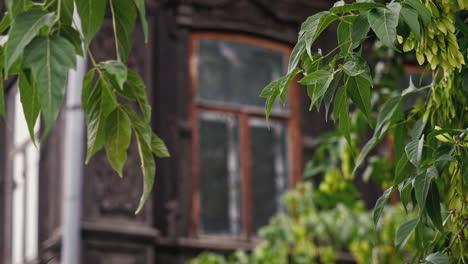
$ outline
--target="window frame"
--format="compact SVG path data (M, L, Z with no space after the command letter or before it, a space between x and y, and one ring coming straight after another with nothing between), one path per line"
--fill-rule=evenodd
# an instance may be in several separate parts
M241 105L237 107L202 101L197 101L198 81L198 48L199 40L208 38L243 43L280 52L284 55L284 73L286 73L289 59L292 49L289 45L243 34L214 32L191 32L189 36L189 112L192 138L191 147L192 162L191 173L192 184L191 197L191 208L190 236L199 239L209 240L215 237L221 240L230 241L255 241L255 235L253 231L253 211L251 148L249 119L254 118L265 118L264 108L258 107ZM240 170L240 183L241 231L240 235L219 235L205 234L201 232L200 210L201 206L200 193L200 185L201 177L200 172L198 111L210 111L227 114L232 114L238 118L239 134L239 149L242 154L239 158ZM288 132L287 139L288 185L289 189L302 179L302 155L300 121L301 110L299 100L299 94L297 82L293 81L289 88L288 97L288 108L285 112L272 110L269 119L285 123Z

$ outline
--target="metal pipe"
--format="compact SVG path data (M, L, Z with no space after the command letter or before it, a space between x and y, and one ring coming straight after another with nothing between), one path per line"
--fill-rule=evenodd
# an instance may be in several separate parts
M84 113L81 107L81 95L83 80L87 67L86 57L77 57L77 69L69 72L66 98L65 117L65 131L63 161L63 188L62 221L62 245L61 264L79 264L81 255L81 216L82 186L83 166L84 162L83 158L84 146ZM80 19L75 10L74 19L79 29L81 26Z

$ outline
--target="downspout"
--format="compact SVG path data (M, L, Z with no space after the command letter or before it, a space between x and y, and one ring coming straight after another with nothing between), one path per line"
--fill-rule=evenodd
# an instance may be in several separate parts
M81 105L81 95L83 80L87 68L86 55L84 58L77 56L77 66L76 70L71 70L68 75L68 82L66 95L65 112L65 128L63 158L63 184L62 225L61 264L77 264L81 263L81 216L82 186L83 166L84 162L83 158L84 152L84 114ZM74 18L77 27L81 29L81 21L75 9Z

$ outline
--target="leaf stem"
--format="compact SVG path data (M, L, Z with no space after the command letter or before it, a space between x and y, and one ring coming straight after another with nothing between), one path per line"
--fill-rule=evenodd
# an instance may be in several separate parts
M456 238L461 238L461 235L462 233L468 225L468 220L465 220L465 221L461 228L460 229L455 235L449 245L446 249L448 251L450 251L452 246L453 246L454 242L458 239Z
M61 4L62 0L58 0L57 7L57 17L55 19L54 23L56 23L60 21L61 15Z

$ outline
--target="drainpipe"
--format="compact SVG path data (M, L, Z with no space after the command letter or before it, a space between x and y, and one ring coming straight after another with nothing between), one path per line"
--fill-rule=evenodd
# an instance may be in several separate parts
M81 106L81 95L83 79L87 69L86 56L84 58L77 56L77 69L69 71L66 96L65 115L65 130L63 156L63 188L62 223L61 264L77 264L81 263L81 216L82 186L83 166L84 162L83 158L84 146L84 113ZM74 20L79 28L81 28L81 22L75 8Z

